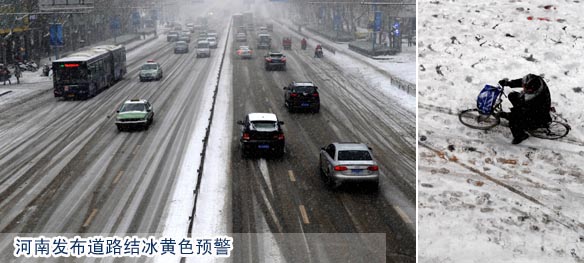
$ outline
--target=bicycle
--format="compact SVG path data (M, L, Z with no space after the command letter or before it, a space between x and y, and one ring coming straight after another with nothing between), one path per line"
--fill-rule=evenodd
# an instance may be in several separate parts
M477 99L477 108L468 109L464 110L459 113L459 121L464 125L471 128L483 130L488 130L500 124L501 120L500 114L503 112L502 105L502 96L508 97L504 92L504 87L498 85L497 87L488 85L487 84ZM571 128L566 119L563 118L557 114L555 108L551 106L550 110L550 114L552 121L539 127L535 127L527 130L530 135L537 138L555 140L566 136L570 132ZM493 89L488 92L493 92L494 96L481 104L481 95L485 89Z

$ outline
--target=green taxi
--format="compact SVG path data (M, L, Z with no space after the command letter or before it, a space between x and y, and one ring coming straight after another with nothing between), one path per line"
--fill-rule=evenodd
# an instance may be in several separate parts
M116 121L116 125L119 131L126 130L132 128L139 128L148 129L153 121L154 111L152 106L147 100L143 99L133 99L124 102L117 111Z

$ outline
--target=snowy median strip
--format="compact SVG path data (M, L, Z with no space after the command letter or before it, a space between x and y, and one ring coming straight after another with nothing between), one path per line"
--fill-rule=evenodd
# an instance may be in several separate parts
M170 203L161 236L180 238L186 237L190 234L189 231L190 222L195 219L191 217L194 210L195 200L201 197L201 203L206 203L206 194L195 193L196 186L201 183L198 175L204 148L204 139L207 133L206 129L196 129L192 135L189 144L185 153ZM214 87L205 89L203 104L201 106L202 112L208 112L196 120L195 127L204 127L208 128L211 120L211 111L205 109L213 109L213 96L219 81L218 77L221 70L221 64L222 56L215 55L211 66L213 70L206 82L205 87ZM221 208L224 206L214 202L211 209L199 209L197 215L197 221L204 219L215 223L219 223L225 226L226 217L222 219L215 213L217 208ZM156 259L156 262L180 261L180 257L177 256L173 257L160 257ZM226 40L216 49L225 51L225 45L229 40L229 30L222 35L222 39ZM205 228L211 233L220 233L219 225L205 225ZM204 187L199 187L206 193L217 194ZM210 160L214 160L214 156L213 151L209 151ZM197 229L198 225L193 222L193 229ZM224 197L222 201L227 201Z

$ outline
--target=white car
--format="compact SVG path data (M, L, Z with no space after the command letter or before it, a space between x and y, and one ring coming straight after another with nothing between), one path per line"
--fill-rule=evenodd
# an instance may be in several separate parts
M209 43L209 47L212 48L217 48L218 42L217 44L217 39L214 37L208 37L207 40Z
M196 56L197 58L202 57L210 57L210 53L209 42L207 41L198 41L196 49Z
M241 32L236 34L236 41L239 42L245 42L247 41L247 37L245 33Z

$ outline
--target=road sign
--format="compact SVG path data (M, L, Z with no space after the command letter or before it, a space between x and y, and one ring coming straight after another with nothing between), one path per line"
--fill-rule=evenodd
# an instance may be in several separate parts
M63 46L64 43L63 38L63 25L61 24L50 24L50 45L53 46L57 47L59 46Z
M140 13L138 11L134 11L132 14L133 25L139 25L140 23Z
M121 26L119 17L113 17L110 23L110 29L112 30L116 30L120 29Z
M375 12L374 27L374 31L377 32L381 31L382 19L382 13L381 11L377 11Z
M342 25L342 20L340 14L336 13L334 16L334 30L336 31L340 31L341 23Z

